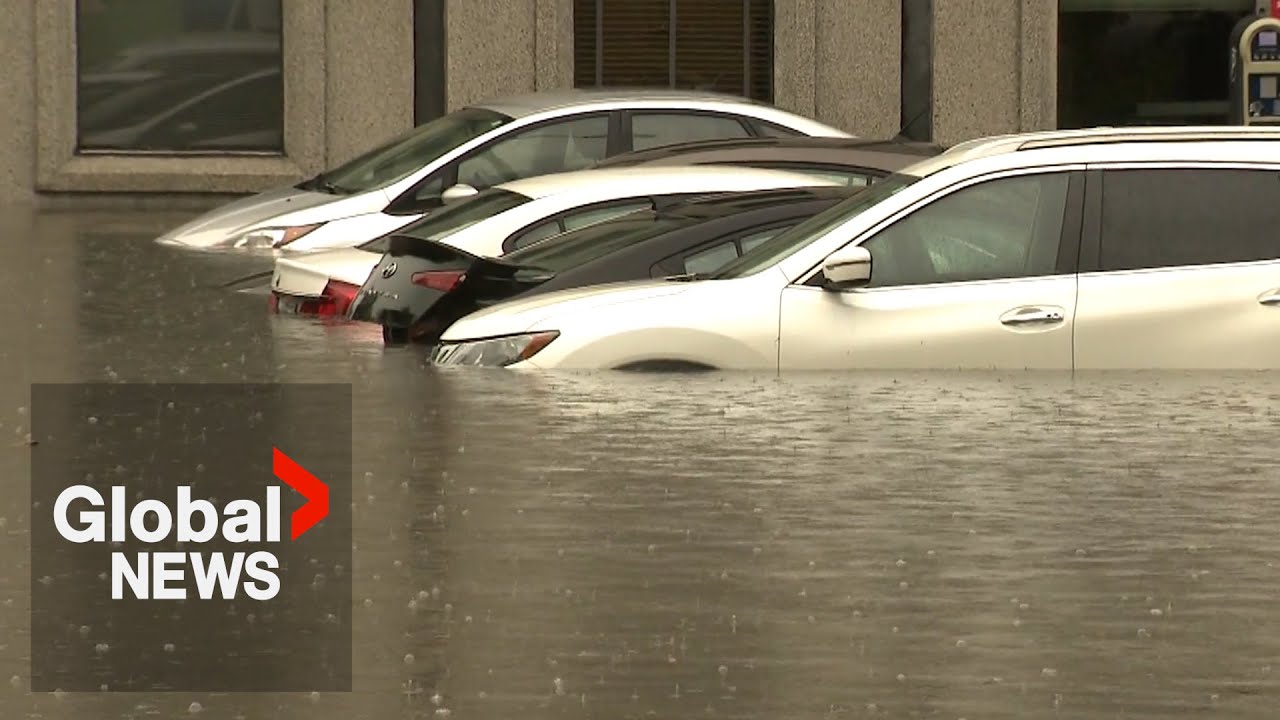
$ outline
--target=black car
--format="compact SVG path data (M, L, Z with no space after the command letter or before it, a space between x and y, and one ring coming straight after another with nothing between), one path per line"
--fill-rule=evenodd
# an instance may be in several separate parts
M713 272L778 233L861 191L856 187L815 187L725 194L661 203L655 209L637 211L614 219L568 232L497 258L478 257L439 242L407 236L391 236L387 250L359 292L348 315L351 319L381 324L387 344L410 342L434 343L448 326L462 317L480 309L515 297L612 282Z

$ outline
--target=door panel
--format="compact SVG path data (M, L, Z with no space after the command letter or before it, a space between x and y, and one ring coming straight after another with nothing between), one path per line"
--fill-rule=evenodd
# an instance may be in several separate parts
M782 293L780 368L789 369L1071 369L1073 311L1076 294L1076 277L1066 275L1003 281L831 292L815 287L790 285ZM1044 315L1026 322L1011 321L1010 315Z
M943 194L856 243L871 252L871 280L865 288L842 292L826 290L819 285L791 285L782 292L779 360L781 369L1070 369L1072 365L1072 331L1076 301L1075 255L1062 249L1078 247L1083 181L1076 173L1050 172L983 180Z
M1271 369L1280 364L1280 306L1264 304L1267 295L1280 291L1280 261L1081 275L1076 330L1076 368L1086 369Z

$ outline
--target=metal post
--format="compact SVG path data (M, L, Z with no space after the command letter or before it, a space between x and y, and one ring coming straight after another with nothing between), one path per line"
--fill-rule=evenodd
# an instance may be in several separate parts
M752 0L743 0L743 27L742 31L743 49L743 86L742 93L743 97L750 97L751 93L751 12Z
M604 10L604 0L596 0L595 45L595 86L598 88L603 86L603 58L604 28L603 22Z
M669 37L668 59L669 67L669 87L675 88L676 82L676 50L677 28L677 0L670 0L669 25L668 23Z

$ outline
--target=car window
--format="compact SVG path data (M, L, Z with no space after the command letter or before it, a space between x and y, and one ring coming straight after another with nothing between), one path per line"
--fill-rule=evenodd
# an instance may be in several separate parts
M510 243L512 248L522 248L562 233L565 230L558 219L549 222L543 223L513 237Z
M554 272L560 272L603 257L609 254L665 233L698 223L698 219L664 216L654 211L640 211L565 233L510 253L503 258L504 263L540 268Z
M881 287L1025 277L1054 274L1065 208L1069 174L1048 173L996 179L970 186L944 196L902 218L863 243L873 258L869 287Z
M423 239L437 239L451 234L471 225L508 211L531 201L527 196L500 188L491 188L437 210L393 233L397 235L406 235ZM362 244L358 248L371 252L385 253L390 241L390 234Z
M747 253L718 272L716 277L728 279L749 276L776 265L808 245L843 225L870 208L919 181L921 177L903 173L896 173L845 200L759 244L753 252Z
M443 155L513 120L508 116L482 108L464 108L418 127L324 174L325 179L335 187L348 192L362 192L385 187L406 178Z
M798 131L761 120L753 119L751 121L758 134L764 137L780 138L797 137L801 137L805 135Z
M1273 170L1189 169L1111 170L1104 171L1101 228L1100 269L1117 271L1150 268L1269 260L1280 258L1280 247L1270 229L1280 226L1280 174Z
M683 263L685 273L709 273L717 270L738 257L738 250L736 244L731 240L712 246L686 256Z
M749 252L759 245L785 230L791 226L775 227L765 230L745 235L738 241L743 254Z
M640 113L632 116L633 151L668 145L726 138L750 138L749 132L738 119L728 116L687 113Z
M514 134L480 150L459 162L457 182L479 188L484 188L513 180L588 168L606 156L609 121L607 113L561 121L538 126Z

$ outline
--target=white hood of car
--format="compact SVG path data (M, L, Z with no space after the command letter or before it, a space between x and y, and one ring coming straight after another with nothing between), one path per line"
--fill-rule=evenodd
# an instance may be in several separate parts
M234 201L216 208L160 236L156 241L162 244L204 249L214 248L237 237L246 231L259 228L306 225L340 219L348 216L379 211L385 206L386 200L382 192L376 191L353 195L339 195L303 190L290 186L285 186Z
M330 280L358 286L363 285L369 274L383 255L354 248L345 248L335 250L300 255L291 257L285 256L276 260L272 281L272 292L303 297L319 297Z
M689 291L692 283L660 280L641 280L575 288L538 295L522 300L507 301L464 317L446 330L441 340L445 342L522 333L547 320L605 306L676 295ZM556 329L548 327L539 329Z

